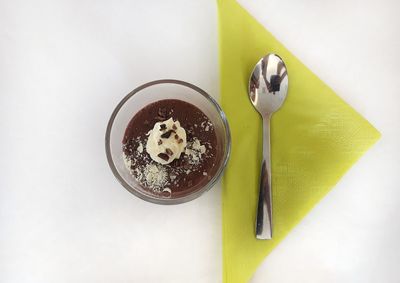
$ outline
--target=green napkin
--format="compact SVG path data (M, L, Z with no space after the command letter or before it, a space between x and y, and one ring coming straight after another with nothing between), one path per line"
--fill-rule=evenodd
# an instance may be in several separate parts
M377 130L339 97L244 10L233 0L218 0L219 15L221 98L222 106L229 120L232 134L232 147L231 158L223 179L223 256L224 282L248 282L258 265L306 214L321 200L346 172L380 136ZM261 119L251 104L247 94L248 79L254 65L261 57L270 52L279 54L286 64L289 76L289 92L283 107L273 116L271 126L273 209L274 234L273 240L265 241L256 240L254 236L254 225L258 193L259 171L261 159Z

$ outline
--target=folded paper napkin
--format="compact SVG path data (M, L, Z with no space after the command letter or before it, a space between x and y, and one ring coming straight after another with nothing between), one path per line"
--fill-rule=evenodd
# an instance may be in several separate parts
M343 175L357 160L380 136L379 132L339 97L256 21L235 0L218 0L219 14L221 100L223 108L229 120L232 134L232 147L231 158L223 179L223 237L224 283L248 282L258 265L289 232L338 181ZM249 101L247 90L249 76L256 62L267 53L278 53L286 64L289 76L289 91L283 107L272 117L271 128L273 208L273 240L264 241L256 240L254 235L255 217L258 194L259 175L262 147L261 137L262 133L261 119Z

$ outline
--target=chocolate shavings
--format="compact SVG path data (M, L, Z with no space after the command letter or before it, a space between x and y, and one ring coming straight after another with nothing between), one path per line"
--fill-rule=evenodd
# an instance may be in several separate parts
M162 138L168 139L172 133L176 133L175 132L174 130L170 130L166 132L161 135L161 139Z
M159 157L164 160L167 161L169 160L169 156L167 154L163 153L159 153L158 156Z
M166 153L170 156L174 155L173 154L173 151L171 149L167 148L166 149Z

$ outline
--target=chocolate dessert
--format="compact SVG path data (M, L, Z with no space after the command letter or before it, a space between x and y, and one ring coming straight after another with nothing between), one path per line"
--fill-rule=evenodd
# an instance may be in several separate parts
M183 196L201 188L216 174L217 168L216 164L219 157L217 153L217 139L214 127L211 121L200 109L189 103L174 99L167 99L158 101L148 105L139 111L131 120L127 126L123 140L124 161L131 174L144 189L151 193L173 198Z

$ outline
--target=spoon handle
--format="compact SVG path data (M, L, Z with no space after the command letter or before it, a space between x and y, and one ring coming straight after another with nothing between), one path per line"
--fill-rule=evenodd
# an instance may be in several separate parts
M272 239L272 207L271 184L271 171L270 148L270 116L265 116L267 117L263 117L263 157L261 167L259 195L257 214L256 223L256 238L265 240L266 239Z

